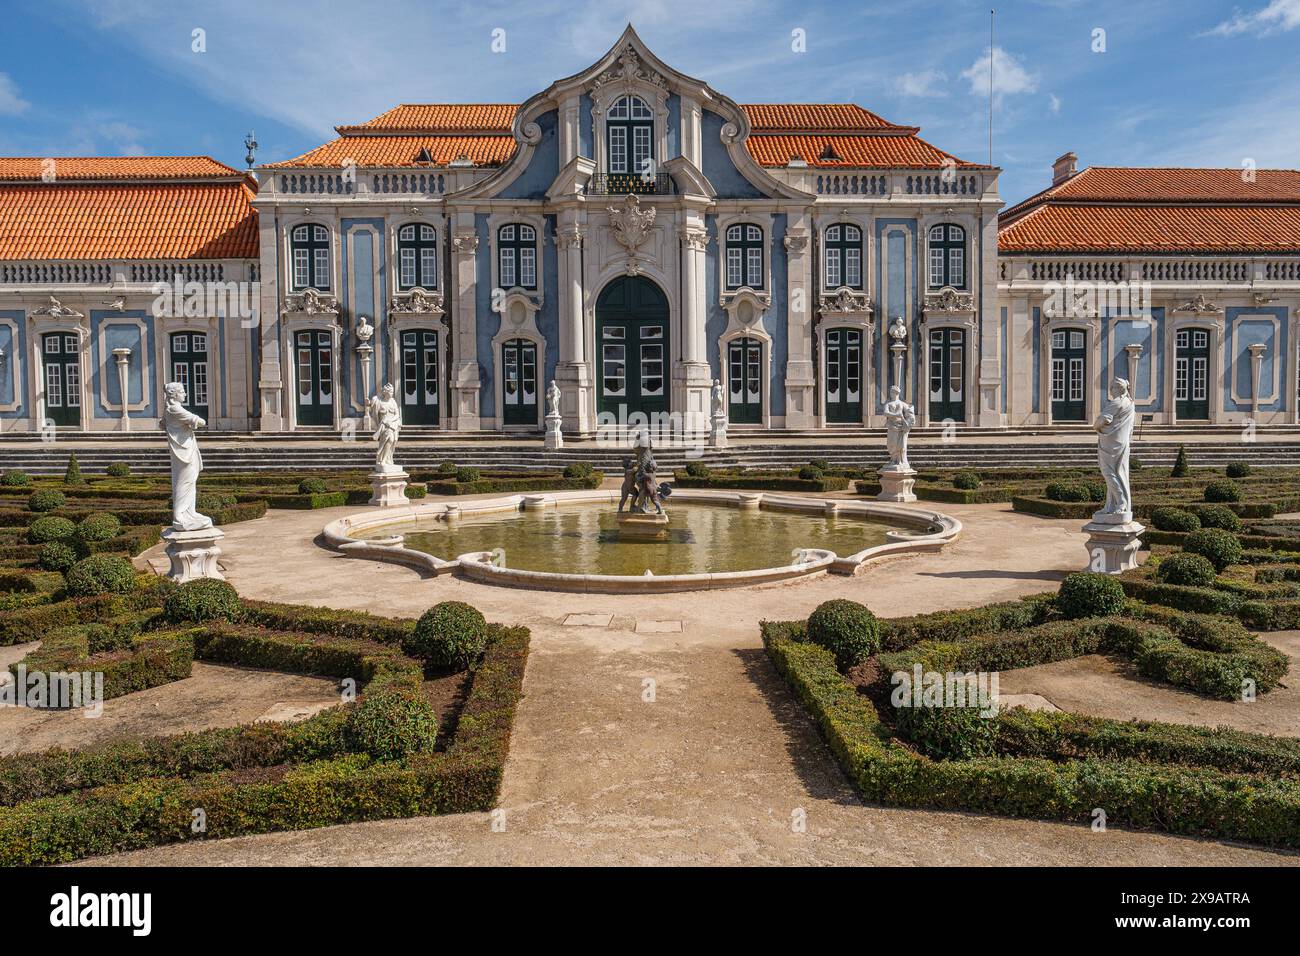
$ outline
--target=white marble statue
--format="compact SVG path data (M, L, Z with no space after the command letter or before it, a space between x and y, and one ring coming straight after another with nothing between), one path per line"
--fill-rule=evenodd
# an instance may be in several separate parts
M1116 378L1109 388L1109 398L1093 427L1099 433L1098 452L1099 467L1107 485L1107 497L1104 507L1094 515L1094 520L1103 520L1101 516L1114 516L1109 519L1117 523L1132 521L1132 502L1129 475L1130 442L1135 418L1135 407L1130 395L1130 384L1126 379Z
M726 417L725 393L720 379L715 379L712 388L712 415L714 419Z
M890 337L894 343L903 343L906 341L908 334L906 325L901 315L896 316L888 331Z
M914 407L902 400L899 387L895 385L889 388L889 401L884 404L887 432L887 449L889 457L889 467L894 470L911 470L907 454L907 438L911 429L917 423Z
M560 410L561 393L556 381L552 379L547 390L547 417L560 416Z
M165 406L163 422L168 441L171 463L171 476L173 511L173 527L180 531L194 531L212 527L212 519L196 511L196 485L203 465L194 429L206 426L205 420L189 411L183 406L187 398L185 385L173 381L165 385Z
M374 440L378 442L375 472L381 474L392 474L402 471L394 462L394 455L402 426L401 409L394 397L394 387L386 383L381 392L370 399L369 406L371 414L375 422Z

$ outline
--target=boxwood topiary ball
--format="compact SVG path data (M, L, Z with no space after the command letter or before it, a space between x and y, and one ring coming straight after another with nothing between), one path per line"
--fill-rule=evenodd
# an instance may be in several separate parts
M119 556L99 554L88 557L77 562L66 572L67 590L74 596L89 596L110 593L125 594L135 590L136 572L130 561Z
M487 644L488 631L486 619L476 608L460 601L444 601L426 611L419 619L412 634L403 643L403 650L410 655L424 660L434 666L464 669L479 658Z
M455 473L457 482L464 483L476 482L482 479L480 469L466 466L457 468Z
M1236 502L1240 500L1241 496L1240 488L1233 480L1225 478L1211 481L1204 487L1204 501L1209 502Z
M168 591L163 598L163 612L165 620L173 624L188 624L217 620L236 621L242 612L242 604L235 589L227 582L211 578L202 578L185 582Z
M407 756L433 751L437 735L439 721L430 703L418 693L390 688L363 695L349 716L347 730L349 744L353 750L366 753L378 760L399 760Z
M41 544L49 542L67 540L75 535L77 527L73 522L64 518L49 515L34 519L28 528L27 535L30 544Z
M1046 487L1046 497L1050 500L1062 502L1083 502L1089 500L1089 490L1083 483L1076 481L1059 481L1049 483Z
M821 481L824 477L824 472L819 468L810 464L801 466L798 470L798 477L803 480L812 481Z
M1105 617L1120 613L1124 607L1125 596L1123 588L1119 581L1110 575L1093 572L1077 572L1066 577L1059 590L1056 601L1058 608L1065 617L1073 619L1092 617Z
M90 515L83 519L77 527L77 537L84 542L98 542L108 540L121 533L121 522L115 515L105 512Z
M820 604L808 618L807 627L808 639L834 653L839 667L846 670L880 651L879 623L873 613L860 603L844 599L834 599Z
M1239 516L1229 508L1222 505L1215 505L1200 509L1197 514L1201 527L1216 528L1232 532L1239 531L1243 525Z
M567 465L564 469L563 476L567 479L580 479L590 477L593 472L592 466L586 462L578 462Z
M1201 527L1201 520L1196 514L1170 506L1163 506L1153 510L1151 517L1152 523L1157 530L1187 533L1197 530Z
M11 469L5 471L0 479L0 485L7 487L26 487L31 485L31 478L24 472L18 469Z
M952 480L953 487L962 490L975 490L981 487L982 482L978 473L972 470L963 470L956 473Z
M686 473L689 477L701 479L707 479L710 474L710 469L708 465L701 461L692 461L687 463L685 469Z
M1222 572L1227 567L1240 561L1243 549L1238 538L1230 532L1216 528L1203 528L1188 535L1184 542L1183 550L1189 553L1198 554L1208 559L1218 572Z
M1226 476L1231 479L1236 479L1248 477L1252 470L1250 464L1246 462L1239 461L1228 464L1225 470Z
M1184 552L1172 555L1162 560L1156 570L1156 577L1166 584L1200 587L1208 587L1213 585L1216 575L1216 570L1213 564L1202 555Z
M130 474L130 467L128 463L124 462L112 462L106 468L106 473L109 477L120 478L128 477Z
M63 507L66 502L66 498L62 492L54 489L42 489L32 493L28 501L28 509L34 512L47 512Z
M78 561L81 556L73 546L64 541L53 541L43 545L39 551L38 562L43 570L65 573Z
M300 494L319 494L327 492L328 488L326 481L318 477L309 477L304 479L299 483L298 490Z

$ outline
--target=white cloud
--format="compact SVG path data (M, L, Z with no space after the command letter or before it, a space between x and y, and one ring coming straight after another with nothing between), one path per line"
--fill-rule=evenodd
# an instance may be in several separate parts
M1015 56L998 47L993 47L992 52L993 80L993 93L996 101L1007 95L1036 92L1038 78L1023 67ZM979 96L987 96L989 89L990 55L987 51L960 75L969 81L971 94Z
M899 94L908 97L916 97L939 96L944 93L938 86L947 82L947 75L941 71L931 69L921 71L904 73L897 78L895 86Z
M9 115L16 116L26 111L30 106L29 102L21 98L17 84L6 73L0 73L0 115Z
M1052 114L1059 114L1061 109L1062 103L1061 99L1056 94L1049 94L1048 98L1049 102L1049 109Z
M1300 26L1300 0L1272 0L1266 7L1246 13L1237 10L1231 18L1222 22L1204 35L1231 36L1246 33L1258 36L1263 36L1277 32L1289 31Z

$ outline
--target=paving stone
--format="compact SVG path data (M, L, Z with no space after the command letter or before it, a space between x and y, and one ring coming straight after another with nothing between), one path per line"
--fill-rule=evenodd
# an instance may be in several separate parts
M637 620L634 631L641 634L650 633L680 633L683 629L682 620Z
M334 706L336 702L330 701L285 701L276 703L256 718L254 722L294 722L304 720L330 707Z
M1026 694L999 694L998 699L999 708L1023 707L1028 710L1037 711L1060 711L1058 707L1045 697L1038 694L1028 693Z
M569 613L563 621L564 626L593 627L605 628L610 626L613 616L612 614L589 613Z

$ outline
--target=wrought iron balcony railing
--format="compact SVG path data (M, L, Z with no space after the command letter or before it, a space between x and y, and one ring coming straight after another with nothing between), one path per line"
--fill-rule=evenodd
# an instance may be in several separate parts
M659 172L652 176L630 173L597 174L588 182L587 193L597 195L624 195L628 194L649 195L663 195L671 193L671 178L666 172Z

